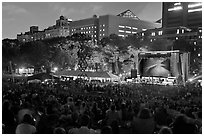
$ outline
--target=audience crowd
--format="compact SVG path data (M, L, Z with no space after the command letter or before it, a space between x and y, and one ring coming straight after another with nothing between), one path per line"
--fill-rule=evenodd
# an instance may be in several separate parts
M85 80L76 80L76 81L37 83L14 83L6 81L3 81L2 86L2 130L4 134L202 134L202 87L196 87L192 85L186 86L165 86L141 84L114 84L110 82L102 83L83 81Z

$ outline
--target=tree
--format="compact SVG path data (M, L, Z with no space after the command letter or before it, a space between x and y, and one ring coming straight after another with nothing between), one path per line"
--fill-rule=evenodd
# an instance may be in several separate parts
M158 39L154 40L154 41L149 43L148 49L152 51L166 51L171 50L173 43L173 41L166 39Z
M78 58L78 62L79 70L81 71L85 71L88 66L86 58L87 59L89 59L92 54L92 50L91 46L90 48L91 44L89 41L92 39L90 37L84 34L76 33L75 35L74 33L71 37L71 40L75 42L75 44L78 44L78 50L77 54Z
M142 45L140 39L136 37L138 36L135 35L130 35L125 38L125 43L127 43L128 48L130 46L134 48L139 49L141 46L142 48Z

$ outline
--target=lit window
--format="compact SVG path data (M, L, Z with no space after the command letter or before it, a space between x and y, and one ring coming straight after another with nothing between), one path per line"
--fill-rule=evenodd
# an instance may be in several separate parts
M196 42L194 42L194 45L196 45Z
M182 6L178 6L176 7L174 7L167 10L169 11L174 11L183 9Z
M101 37L101 34L100 35Z
M93 29L93 26L92 27Z
M158 34L161 35L162 35L163 31L159 31Z
M100 28L100 33L102 31Z
M146 31L148 29L142 29L142 31Z
M177 34L179 34L179 29L177 29Z
M105 36L105 34L102 35Z
M131 33L131 31L126 31L126 33Z
M152 42L152 39L149 41Z
M127 26L125 27L131 29L131 27L129 26Z
M142 33L142 36L144 36L144 33Z
M138 33L136 32L132 32L132 34Z
M90 34L90 31L89 32Z
M96 29L96 26L95 27Z
M103 27L105 27L105 24L103 24Z
M96 31L93 32L96 33Z
M133 27L132 28L132 29L137 30L139 28Z
M176 37L176 40L178 40L178 37Z
M199 32L201 33L202 31L200 28Z
M184 29L182 29L182 33L184 33Z
M150 35L155 36L155 32L151 32L153 33Z
M123 35L119 35L117 36L124 37L124 35Z
M198 8L200 9L192 9L188 10L189 13L193 12L202 11L202 8Z
M93 36L96 37L96 35Z
M83 28L80 29L83 30Z
M119 30L119 32L124 32L124 30Z
M91 27L88 28L91 29Z
M105 29L102 30L105 31Z
M200 53L199 52L198 57L200 57Z
M194 4L190 4L189 3L188 8L192 8L200 6L202 6L202 3L198 3Z
M125 26L119 25L120 28L125 28Z

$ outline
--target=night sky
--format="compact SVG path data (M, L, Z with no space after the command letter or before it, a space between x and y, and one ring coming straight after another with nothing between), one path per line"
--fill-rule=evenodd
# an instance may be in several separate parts
M154 22L162 17L162 2L84 2L86 3L80 2L58 2L60 3L52 2L34 2L36 3L30 2L20 2L16 3L12 2L2 2L2 38L16 38L17 33L26 32L24 31L29 31L29 27L32 25L39 25L39 30L43 30L49 26L54 25L56 20L58 19L60 15L64 15L73 20L73 21L87 18L91 17L95 14L99 16L102 15L108 15L106 14L116 15L128 9L134 12L136 16L143 20Z

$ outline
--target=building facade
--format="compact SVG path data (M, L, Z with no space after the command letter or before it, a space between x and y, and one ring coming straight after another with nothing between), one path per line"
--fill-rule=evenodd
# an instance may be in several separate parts
M73 35L75 33L79 33L89 35L92 39L92 40L96 42L98 39L98 21L99 21L96 15L95 15L91 18L89 18L80 20L74 21L70 23L70 34Z
M19 34L17 34L17 37L18 41L23 42L28 42L32 41L48 39L48 38L61 37L65 37L70 35L69 24L73 21L63 16L59 16L61 17L57 20L56 19L56 24L47 28L42 31L40 31L38 30L38 26L32 26L31 25L30 30L29 32L25 32L23 35L23 33Z
M137 17L129 10L125 10L127 11L123 12L116 16L117 15L108 15L98 16L100 17L93 16L93 18L85 19L71 22L70 25L71 34L78 33L83 33L91 36L94 40L101 40L103 37L108 36L112 34L117 34L118 36L125 37L129 35L135 34L144 30L156 28L158 28L162 26L159 24L141 20Z
M200 2L165 2L163 3L162 20L162 27L171 27L184 26L193 29L193 28L202 27L202 3Z
M140 32L137 36L142 39L144 39L152 41L158 38L164 38L172 40L184 39L195 44L196 45L201 45L202 41L202 7L201 3L197 2L198 3L192 2L165 2L163 3L162 20L162 28L150 29L149 30Z

